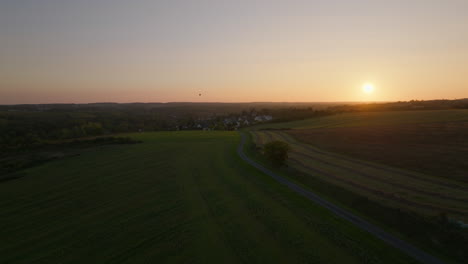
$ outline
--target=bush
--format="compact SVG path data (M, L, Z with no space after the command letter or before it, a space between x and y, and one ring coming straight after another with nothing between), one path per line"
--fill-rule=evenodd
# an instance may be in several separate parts
M288 153L290 149L290 147L287 143L280 141L273 141L264 145L264 154L267 159L275 166L281 167L280 166L284 165L288 157Z

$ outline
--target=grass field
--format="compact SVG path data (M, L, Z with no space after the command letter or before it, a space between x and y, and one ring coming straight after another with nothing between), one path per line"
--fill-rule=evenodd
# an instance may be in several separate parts
M144 143L135 145L105 146L86 151L79 156L66 158L26 170L26 176L16 180L0 183L0 263L237 263L411 263L410 259L367 234L340 220L247 165L237 156L235 149L240 140L236 132L165 132L131 135Z

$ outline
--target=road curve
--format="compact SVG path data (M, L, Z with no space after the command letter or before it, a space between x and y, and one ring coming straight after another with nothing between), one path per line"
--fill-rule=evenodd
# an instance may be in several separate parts
M238 147L237 152L242 159L254 167L273 178L280 183L287 186L292 190L301 195L327 209L337 216L350 222L361 229L366 231L390 245L404 252L422 263L433 264L442 264L443 262L434 256L430 255L406 242L394 236L380 228L349 212L342 208L341 208L322 198L316 194L300 186L285 178L278 175L252 160L243 151L246 139L245 133L241 133L241 142Z

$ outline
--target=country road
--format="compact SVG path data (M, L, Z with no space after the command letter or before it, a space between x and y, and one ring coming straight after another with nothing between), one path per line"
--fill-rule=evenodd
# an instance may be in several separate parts
M246 136L243 132L241 135L241 142L238 147L237 151L240 157L245 161L259 170L273 178L280 183L287 186L292 190L301 195L327 209L337 216L350 222L361 229L366 231L390 245L404 252L422 263L435 264L444 263L434 256L430 255L419 249L376 226L340 207L322 198L316 194L302 187L283 177L278 175L249 158L243 151L246 140Z

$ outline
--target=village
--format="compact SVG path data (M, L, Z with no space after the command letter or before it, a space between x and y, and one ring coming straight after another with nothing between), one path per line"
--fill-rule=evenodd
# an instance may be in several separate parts
M199 118L195 121L191 118L181 124L176 126L176 130L194 130L192 129L209 131L212 130L237 130L240 128L250 126L255 124L269 122L273 120L273 116L268 114L259 113L253 110L249 112L244 111L240 114L231 114L223 116L219 116L204 118Z

